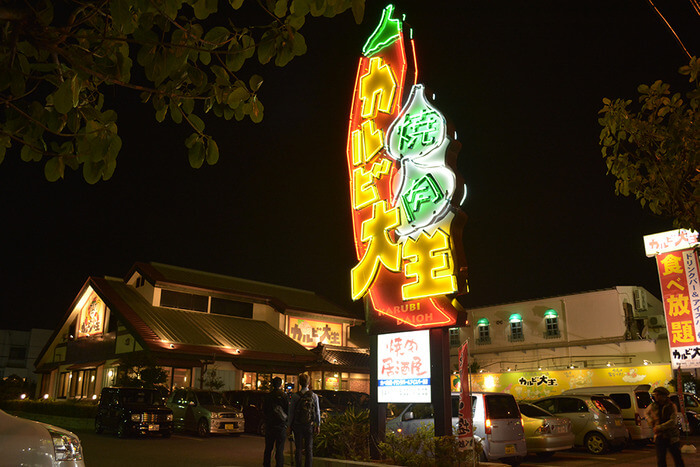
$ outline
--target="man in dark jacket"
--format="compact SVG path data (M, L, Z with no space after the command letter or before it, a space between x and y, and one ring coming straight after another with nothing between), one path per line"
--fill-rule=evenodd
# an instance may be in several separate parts
M652 392L654 403L649 406L647 410L647 418L654 432L654 441L656 446L657 462L657 467L666 467L666 452L670 452L676 467L684 467L684 463L682 457L680 449L680 435L677 423L677 410L675 405L669 398L669 391L663 387L657 387Z
M266 467L271 467L271 454L274 446L275 452L276 467L284 467L284 448L286 439L287 425L287 417L289 405L289 398L281 389L282 379L278 377L272 378L272 388L269 394L266 394L263 404L263 408L265 420L265 445L263 465Z
M320 417L320 406L318 396L309 389L310 377L306 372L298 376L299 391L292 394L291 399L289 415L289 431L294 433L295 451L295 467L301 467L302 456L302 452L305 452L305 467L312 467L313 463L313 435L319 433L321 420Z

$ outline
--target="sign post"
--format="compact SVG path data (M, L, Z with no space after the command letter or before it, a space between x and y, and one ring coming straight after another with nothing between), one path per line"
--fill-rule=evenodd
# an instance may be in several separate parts
M458 430L458 447L460 451L470 450L474 450L473 439L473 421L471 403L471 384L469 374L468 351L468 342L466 342L459 348L459 363L460 385L459 419Z

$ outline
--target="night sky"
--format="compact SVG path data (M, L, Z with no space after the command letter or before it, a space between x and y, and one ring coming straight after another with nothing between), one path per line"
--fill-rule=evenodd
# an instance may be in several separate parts
M190 169L183 141L190 131L171 123L157 124L150 106L140 105L137 95L109 90L107 98L117 103L119 131L124 143L113 179L90 186L76 172L53 184L44 179L42 165L21 162L18 151L8 154L0 169L2 267L0 271L0 311L5 329L54 328L89 275L123 277L135 261L152 261L311 290L361 314L361 304L351 302L349 272L356 262L352 240L345 147L350 101L360 49L379 19L384 3L369 0L364 23L356 26L349 12L337 18L309 19L302 30L310 50L284 68L252 66L266 78L259 94L266 108L263 123L207 120L207 129L217 139L222 156L216 165ZM468 308L625 285L642 285L658 297L659 289L654 260L645 257L641 236L672 229L672 221L652 215L632 199L617 197L598 145L598 113L604 97L637 99L636 86L662 79L681 91L688 87L676 69L688 62L684 52L646 1L464 1L448 2L395 2L414 30L420 69L419 80L436 93L435 105L453 122L462 145L458 163L468 189L464 243L471 292L462 301ZM687 0L656 2L693 53L700 53L700 20Z

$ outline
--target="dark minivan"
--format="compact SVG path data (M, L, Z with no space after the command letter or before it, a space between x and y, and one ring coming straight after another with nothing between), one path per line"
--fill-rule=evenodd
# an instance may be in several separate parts
M155 389L119 387L108 387L102 389L95 420L95 430L98 434L106 430L115 431L119 437L126 437L133 434L160 434L167 438L171 435L173 428L173 412L166 407L161 394Z

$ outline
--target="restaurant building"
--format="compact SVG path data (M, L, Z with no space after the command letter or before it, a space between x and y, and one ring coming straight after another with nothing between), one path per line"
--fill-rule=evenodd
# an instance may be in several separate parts
M645 384L666 386L673 377L663 304L643 287L620 286L612 288L567 295L469 309L469 326L459 329L460 342L468 341L472 368L471 383L472 390L501 391L510 392L520 399L532 399L560 393L567 389L579 387L626 384ZM453 366L457 365L457 348L453 348L451 359ZM458 375L452 375L453 390L458 384Z
M314 388L369 391L369 355L367 349L357 347L350 339L350 328L364 324L358 317L312 292L157 263L136 262L125 278L89 277L35 361L38 376L37 395L54 398L95 398L102 388L114 384L120 371L124 372L135 356L147 356L167 373L166 387L202 387L204 373L213 369L224 385L221 390L263 388L275 376L279 376L287 383L296 383L296 375L307 370L312 377Z

